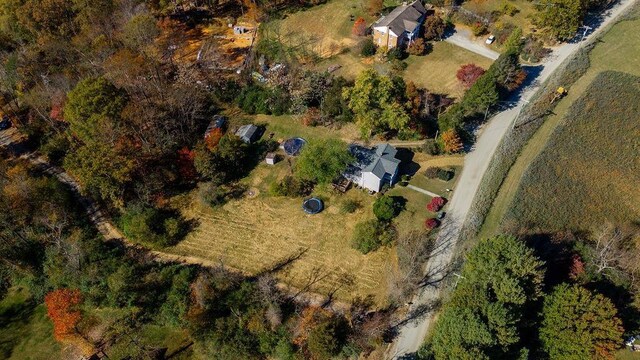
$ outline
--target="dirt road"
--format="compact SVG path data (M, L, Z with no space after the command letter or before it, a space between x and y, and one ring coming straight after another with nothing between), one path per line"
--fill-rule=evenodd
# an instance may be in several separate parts
M409 314L388 354L388 358L397 359L417 351L421 345L433 320L434 311L422 311L438 301L442 280L450 274L448 268L453 257L456 243L459 237L460 224L465 221L482 178L498 145L504 136L511 128L520 110L531 98L539 88L539 84L543 83L558 67L562 62L568 58L586 42L581 42L565 44L555 49L542 65L543 69L529 88L525 89L517 106L502 112L491 118L482 130L474 149L466 156L462 173L447 209L447 216L438 235L435 248L425 269L425 276L428 280L414 299L409 310ZM588 38L595 36L622 14L633 4L636 0L624 0L608 11L598 29L590 34Z

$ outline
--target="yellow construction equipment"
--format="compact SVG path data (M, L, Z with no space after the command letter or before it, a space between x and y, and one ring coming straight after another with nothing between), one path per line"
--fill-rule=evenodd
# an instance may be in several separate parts
M566 95L568 92L564 87L560 86L561 87L558 87L551 102L552 103L553 103Z

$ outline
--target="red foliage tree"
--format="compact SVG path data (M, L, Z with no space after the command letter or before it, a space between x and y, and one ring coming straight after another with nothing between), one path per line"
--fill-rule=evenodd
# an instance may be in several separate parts
M358 17L355 21L352 30L352 34L356 36L362 36L366 35L366 28L367 28L365 19L362 17Z
M54 326L54 336L59 340L76 331L75 327L82 317L78 307L82 300L81 294L79 290L63 289L65 288L52 291L45 296L45 304L47 308L47 313Z
M456 74L457 78L466 89L469 89L477 80L481 76L485 73L484 69L474 64L465 64L460 67Z
M177 159L179 174L180 172L181 177L187 181L191 181L196 179L197 173L194 164L195 152L192 150L190 150L186 147L181 148L183 149L178 150L178 159Z
M424 225L427 230L431 230L439 226L440 224L439 220L438 220L435 218L430 218L426 220Z
M431 211L432 212L436 212L440 210L444 205L446 202L445 198L439 197L434 197L436 198L432 198L429 204L427 204L427 210Z
M569 276L572 280L575 280L579 278L585 271L585 267L584 263L582 259L579 255L575 254L572 257L571 265L570 269Z

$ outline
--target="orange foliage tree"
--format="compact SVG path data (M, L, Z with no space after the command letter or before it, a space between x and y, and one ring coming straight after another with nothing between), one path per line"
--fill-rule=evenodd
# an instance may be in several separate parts
M207 148L212 151L216 148L220 140L224 134L221 128L215 128L205 135L205 143Z
M366 33L366 23L364 18L362 17L358 17L355 21L352 30L352 34L358 36L364 36Z
M53 323L54 329L54 335L57 340L61 340L67 335L71 334L76 331L75 328L81 318L81 314L79 310L79 305L82 301L82 297L79 290L75 290L62 288L52 291L45 296L45 304L47 308L47 314Z
M462 142L455 129L450 129L443 132L441 136L444 146L444 151L448 153L456 153L462 150L463 146Z

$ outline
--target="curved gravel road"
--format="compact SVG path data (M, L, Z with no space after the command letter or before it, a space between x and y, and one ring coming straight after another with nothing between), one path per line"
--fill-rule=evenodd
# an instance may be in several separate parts
M447 207L447 218L444 220L436 241L436 246L425 269L425 278L430 280L421 289L410 305L408 318L403 321L396 339L390 348L387 358L397 359L416 352L420 347L433 320L434 311L428 311L439 299L441 280L448 275L448 267L453 258L455 246L459 236L460 225L466 218L482 178L498 145L504 136L511 128L520 110L531 98L539 88L539 84L543 83L558 67L562 63L586 43L586 41L565 44L557 47L542 65L542 70L531 86L525 89L517 106L497 114L485 125L472 151L466 156L462 173ZM591 38L614 21L633 4L636 0L623 0L608 11L597 30L586 37Z

